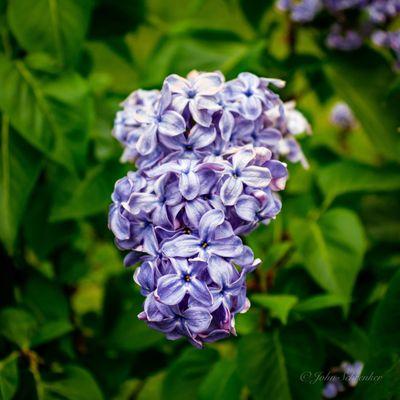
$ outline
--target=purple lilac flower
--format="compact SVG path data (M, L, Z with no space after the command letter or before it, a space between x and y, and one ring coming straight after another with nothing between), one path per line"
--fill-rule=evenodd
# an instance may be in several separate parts
M335 398L339 394L345 392L349 387L354 388L358 384L364 364L360 361L356 361L352 364L344 360L339 367L335 367L331 368L329 373L327 376L327 382L323 389L322 394L324 398L331 399ZM331 375L332 372L335 375Z
M288 175L286 165L279 160L283 155L280 145L281 141L293 141L298 147L285 155L290 160L299 161L303 156L294 136L311 129L304 117L291 106L285 105L269 86L283 87L283 81L261 78L249 73L241 73L237 79L227 82L221 72L201 73L194 71L185 78L173 74L165 79L162 92L137 90L122 104L123 110L117 113L113 134L125 147L123 159L135 163L138 170L129 174L116 182L109 214L109 227L114 234L116 244L120 249L129 251L124 260L126 266L139 265L134 272L134 280L140 287L145 300L139 318L171 340L186 337L194 345L200 347L206 342L211 342L235 333L235 315L247 311L250 305L246 295L246 275L257 267L260 262L249 247L244 245L239 235L248 234L261 223L267 224L282 210L278 192L284 189Z
M303 23L312 21L316 15L322 8L322 0L303 0L299 1L295 0L278 0L277 6L280 10L285 11L289 11L291 15L291 20L298 22Z
M349 130L354 128L358 124L351 110L347 104L342 102L336 103L331 112L330 119L332 124L344 130Z
M400 30L389 32L381 31L377 31L373 33L372 37L372 41L378 46L388 48L394 52L396 59L395 67L400 70Z
M392 49L397 61L395 65L400 69L399 31L394 31L390 29L396 27L400 14L400 0L277 0L276 5L279 10L288 12L292 21L300 23L309 23L318 17L319 13L324 11L330 14L332 19L332 24L329 28L326 43L328 47L343 51L352 51L361 47L365 41L371 39L376 45Z

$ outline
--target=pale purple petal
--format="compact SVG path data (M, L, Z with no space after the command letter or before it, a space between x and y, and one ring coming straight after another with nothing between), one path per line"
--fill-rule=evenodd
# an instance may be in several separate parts
M217 226L221 225L225 221L225 216L224 212L218 209L214 209L209 211L205 214L202 217L199 224L199 234L200 238L204 241L208 241L213 234Z
M260 205L259 201L252 196L247 195L243 195L239 197L239 198L235 206L235 210L238 216L244 220L250 222L257 221L256 214L260 209Z
M152 124L148 126L141 129L141 133L136 145L137 151L142 155L148 155L156 149L157 143L157 124Z
M195 172L191 171L187 172L189 173L183 173L180 175L179 182L179 188L180 192L182 195L184 197L188 200L192 200L198 196L200 189L200 183L199 178Z
M222 113L219 123L219 127L221 134L222 138L225 140L229 140L231 136L233 129L235 121L233 116L231 112L229 111L224 110Z
M215 255L211 255L208 261L208 269L211 279L221 288L222 288L230 283L234 277L236 278L234 267L228 262L222 258Z
M191 257L198 254L200 246L199 239L193 236L189 235L180 235L174 239L165 243L162 248L162 251L166 257Z
M186 321L188 328L194 333L198 333L206 330L209 326L211 322L212 318L210 314L207 309L199 307L191 307L185 311L183 315Z
M157 285L156 296L162 303L169 305L174 305L179 303L183 298L186 292L186 288L183 280L180 276L176 275L169 274L163 276L159 278Z
M229 238L221 239L217 241L214 241L207 247L208 253L218 255L222 257L235 257L241 254L243 250L243 245L241 239L237 236Z
M202 148L207 146L211 144L215 140L216 136L216 132L215 127L206 127L196 124L191 130L188 139L188 144L192 146L197 149L198 148Z
M243 185L241 180L232 176L231 175L223 184L220 193L222 201L224 205L230 206L234 205L239 197L243 191Z
M254 121L255 120L261 115L262 109L262 105L261 101L257 97L253 96L245 98L245 99L242 103L243 110L246 117L247 118Z
M186 128L186 124L184 119L181 115L174 111L166 111L162 116L160 123L159 121L158 129L161 134L168 136L176 136L184 132Z
M271 180L271 174L269 169L257 166L249 166L243 169L241 173L240 178L242 182L249 186L257 188L262 188L268 186Z
M222 74L218 73L203 73L196 79L194 83L193 88L198 94L205 95L215 95L222 87L223 81Z
M189 294L193 296L196 300L204 305L211 305L212 303L212 297L210 292L205 282L202 281L196 278L192 278L189 285Z
M237 170L240 171L242 170L254 159L255 155L254 150L251 148L245 148L235 153L232 157L232 164L235 171Z
M180 77L179 75L173 74L165 78L165 82L167 82L170 89L172 93L186 94L186 92L190 90L190 85L188 81L184 78Z
M211 125L212 119L210 114L209 114L207 110L201 110L197 108L195 101L192 98L189 102L189 109L194 120L199 124L203 126L208 127Z

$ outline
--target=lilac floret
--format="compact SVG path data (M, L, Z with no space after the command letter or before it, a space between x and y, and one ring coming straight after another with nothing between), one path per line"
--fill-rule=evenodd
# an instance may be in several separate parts
M124 260L126 267L138 264L133 277L145 299L139 318L171 340L185 337L197 348L235 333L235 316L248 310L250 303L246 296L246 276L260 264L249 247L244 245L241 237L253 231L260 223L267 224L280 212L282 204L278 192L284 189L288 175L287 166L281 159L302 161L303 155L295 137L304 132L310 132L309 124L292 103L284 104L270 86L283 87L284 81L262 78L249 73L241 73L237 79L227 82L221 72L201 73L194 71L185 78L173 74L166 78L161 91L135 91L122 105L123 109L117 113L113 135L125 146L123 160L136 163L137 170L116 182L109 214L109 226L120 249L129 251ZM296 150L285 154L281 150L282 144L288 141L296 143Z

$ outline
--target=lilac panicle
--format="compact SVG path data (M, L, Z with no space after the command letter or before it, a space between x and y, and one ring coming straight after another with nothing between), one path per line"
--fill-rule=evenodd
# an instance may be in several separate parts
M334 105L331 112L330 119L332 124L344 130L351 130L357 126L357 121L354 116L352 111L346 103L342 102L339 102Z
M381 47L390 49L394 54L396 58L396 62L395 66L400 70L400 34L398 28L398 24L400 16L400 0L277 0L276 5L278 9L289 13L291 20L297 23L310 23L322 12L330 14L333 21L328 33L326 40L327 47L343 51L351 51L360 48L366 40L371 39L374 44ZM394 26L397 30L391 30Z
M185 337L197 347L235 333L235 314L247 312L250 304L246 296L246 275L255 269L260 262L239 237L252 231L261 223L267 224L282 210L278 192L284 189L288 175L286 164L279 159L307 164L295 137L304 132L311 133L309 123L294 107L293 103L283 103L271 87L283 87L284 81L262 78L249 73L240 73L238 78L227 82L221 72L203 73L192 71L186 79L175 74L166 77L161 91L138 90L129 96L116 116L113 134L124 146L123 160L136 163L137 170L116 182L109 214L109 227L115 235L115 243L120 249L129 251L124 261L126 267L140 263L133 276L145 298L143 311L138 316L152 328L164 333L169 340Z

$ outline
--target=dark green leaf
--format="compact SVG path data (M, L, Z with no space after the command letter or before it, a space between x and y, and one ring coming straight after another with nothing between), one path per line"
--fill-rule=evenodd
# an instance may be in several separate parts
M13 398L18 386L18 380L19 382L18 373L18 353L13 353L5 359L0 360L0 400L10 400Z
M256 30L258 29L261 21L266 11L274 2L271 0L240 0L240 5L246 18L250 23Z
M144 350L160 342L163 338L160 333L150 329L143 321L139 320L135 312L132 310L129 312L124 312L117 318L116 322L107 338L108 347L112 349L123 352L132 352Z
M200 351L193 348L187 350L174 362L172 364L168 370L163 385L163 400L186 400L196 398L201 383L209 372L211 367L217 361L217 351L207 348Z
M356 214L349 210L343 209L332 209L322 216L319 221L297 220L292 223L291 228L294 241L303 259L305 268L317 283L328 292L346 300L344 309L348 311L348 305L350 301L354 283L361 266L366 246L363 228Z
M300 302L294 307L294 311L301 312L301 313L317 311L328 308L340 306L342 307L347 306L346 300L341 297L337 295L331 294L323 294L321 295L317 295L306 299Z
M111 195L115 181L123 176L127 168L115 162L106 164L99 165L88 171L87 175L74 190L70 197L65 199L62 204L56 203L51 213L51 221L58 221L77 218L81 218L103 212L107 210L108 206L111 202Z
M297 327L290 330L278 331L278 330L262 333L249 335L242 339L239 345L238 356L238 366L242 380L249 388L255 400L264 399L288 400L292 399L299 400L317 399L321 397L322 382L312 384L306 381L302 381L302 374L307 373L313 374L320 371L322 360L321 350L316 339L311 332L303 327Z
M29 196L35 184L41 170L42 166L40 154L25 142L15 131L11 130L8 121L8 117L3 115L1 142L0 187L0 220L2 221L0 225L0 237L9 252L12 252Z
M92 116L92 102L88 95L88 88L86 82L76 74L72 72L66 72L58 77L34 73L28 69L22 61L12 62L0 55L0 84L2 88L0 95L0 107L4 113L8 115L12 126L32 145L43 152L51 159L73 171L77 166L82 167L86 153L86 148L90 123Z
M22 309L8 307L10 308L4 308L0 313L0 335L4 336L8 340L18 345L22 349L28 349L32 338L37 330L37 322L31 314Z
M329 204L338 196L342 194L356 192L367 192L388 191L400 189L400 176L397 169L393 168L376 168L349 161L342 161L328 165L319 170L317 176L319 184L325 196L325 201Z
M8 10L8 20L12 31L24 49L31 52L40 51L46 52L52 55L62 64L74 62L79 57L79 51L86 33L89 22L92 0L10 0Z
M288 317L290 312L297 303L299 299L295 296L290 295L270 294L256 294L251 297L252 302L253 302L268 310L269 310L271 316L279 319L283 324L287 324Z
M384 158L400 161L400 138L398 132L400 122L398 110L398 100L387 101L385 89L389 88L393 80L393 74L385 60L376 53L368 50L361 50L352 54L345 54L337 52L332 54L326 68L327 73L330 78L332 86L343 100L347 102L373 143ZM374 73L370 74L373 69Z
M232 400L239 400L241 397L241 382L236 370L236 364L233 360L227 359L223 359L214 364L211 370L202 384L201 384L198 395L198 400L219 400L225 398Z
M61 398L65 400L102 400L103 396L97 383L89 372L81 367L75 366L66 366L62 374L57 374L51 381L43 382L44 390L44 400L57 399Z

